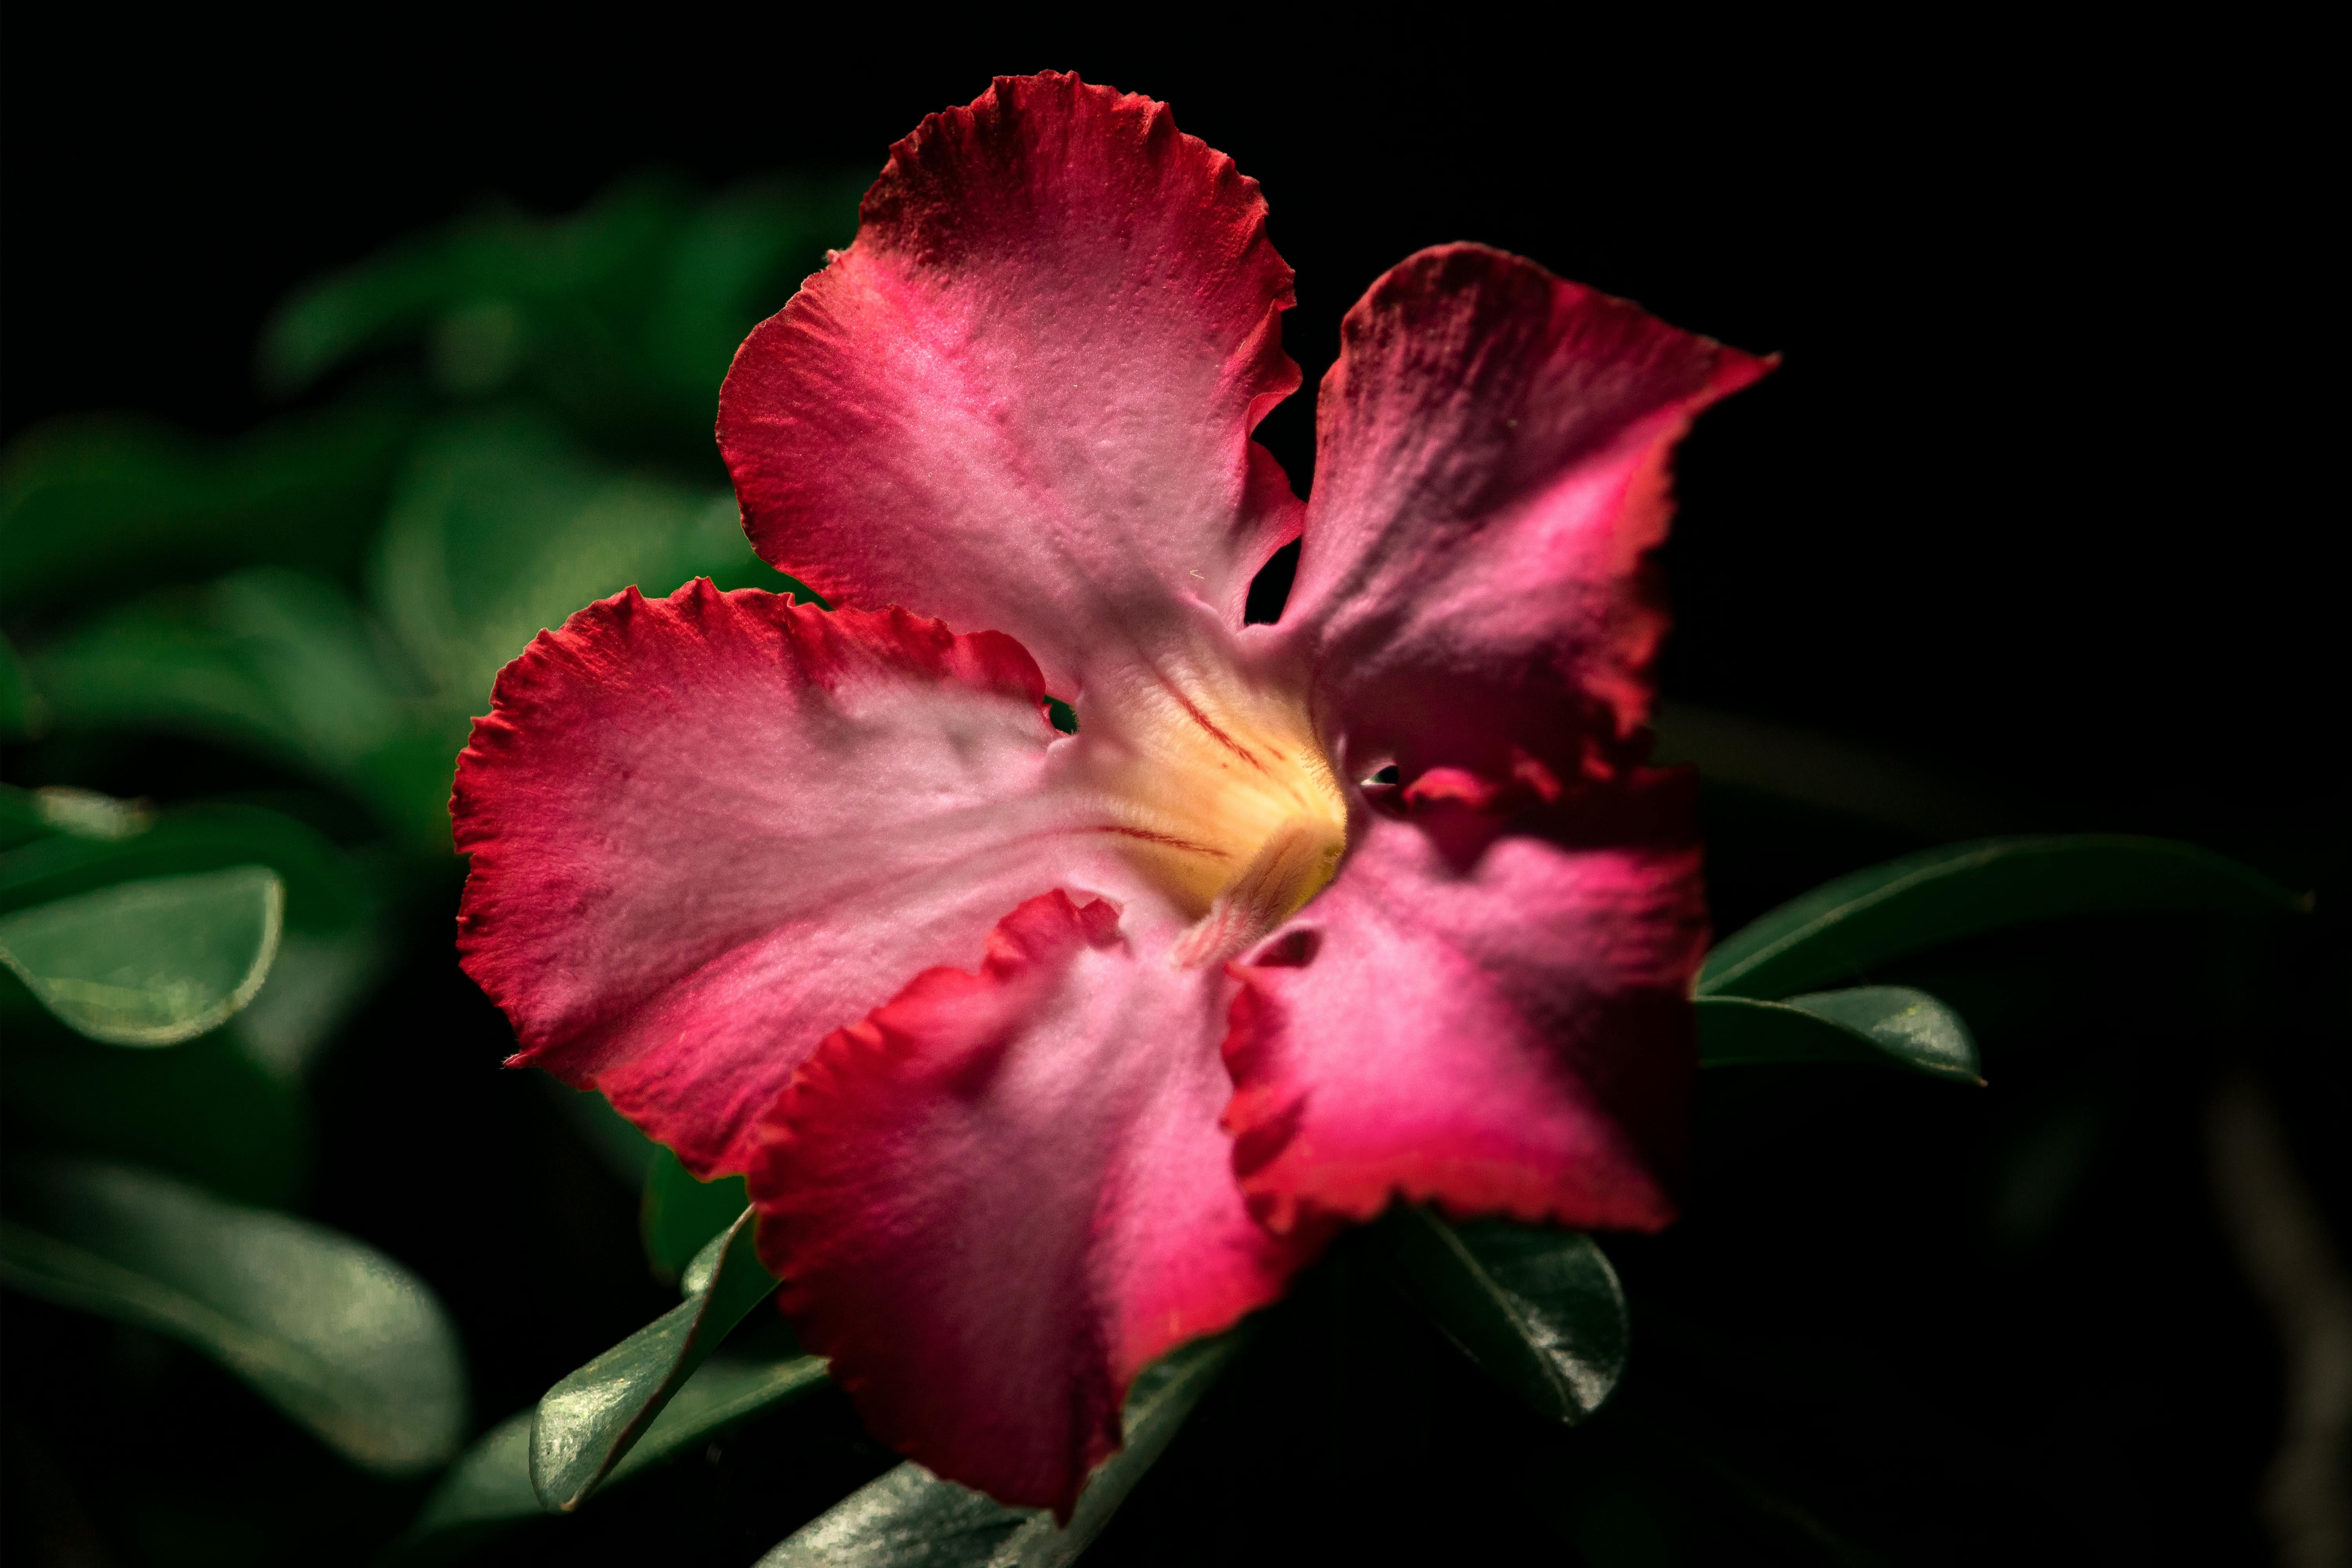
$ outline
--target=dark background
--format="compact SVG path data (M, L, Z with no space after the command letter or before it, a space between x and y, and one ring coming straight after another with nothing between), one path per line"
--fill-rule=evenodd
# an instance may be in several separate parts
M295 284L496 195L555 213L646 164L716 184L775 168L878 168L887 143L993 73L1060 67L1173 104L1265 187L1299 307L1286 326L1309 388L1266 422L1303 491L1310 481L1313 392L1345 310L1384 267L1424 244L1477 238L1786 363L1711 415L1684 449L1668 696L1861 741L2005 802L1998 826L2122 828L2185 837L2245 857L2294 887L2340 879L2342 796L2327 742L2341 703L2321 445L2341 296L2322 285L2315 93L2294 38L2116 37L1924 26L1914 35L1727 35L1672 18L1634 37L1571 14L1532 23L1458 7L1435 36L1272 36L1257 15L1154 19L1150 44L1083 36L945 38L877 10L874 34L828 37L803 20L744 26L679 11L623 27L344 11L299 22L10 7L0 77L0 427L125 407L226 435L265 416L251 345L267 313ZM2018 1098L1955 1110L1932 1092L1871 1100L1862 1142L1790 1157L1724 1191L1713 1251L1620 1255L1638 1291L1777 1303L1770 1373L1727 1374L1737 1346L1659 1357L1652 1394L1727 1405L1724 1442L1810 1433L1830 1500L1900 1560L2261 1560L2250 1498L2276 1429L2275 1353L2202 1207L2195 1120L2217 1047L2167 1016L2163 946L2086 933L1985 957L2041 973L2055 952L2135 988L2131 1005L2048 1012L2011 1039L2093 1045L2032 1056L1988 1034ZM419 953L324 1087L318 1210L423 1268L465 1324L485 1418L513 1407L661 1305L635 1272L627 1197L520 1076L493 1074L503 1026L439 952ZM1255 1539L1274 1560L1449 1538L1428 1510L1485 1489L1540 1489L1547 1438L1463 1444L1428 1436L1508 1422L1439 1373L1398 1397L1418 1436L1369 1458L1296 1414L1335 1394L1286 1360L1201 1416L1230 1459L1173 1462L1136 1503L1122 1561L1192 1561ZM614 1499L611 1538L667 1539L662 1508L726 1512L731 1531L786 1526L881 1463L836 1409L817 1444ZM2001 1152L2092 1107L2095 1146L2113 1152L2054 1252L2004 1252L1973 1220ZM1716 900L1726 930L1815 879L1906 846L1813 838L1718 851ZM2331 1195L2345 1077L2299 1036L2267 1067ZM385 1500L326 1469L236 1469L222 1487L307 1474L379 1535L414 1498ZM50 1359L124 1354L104 1330L10 1306L18 1342L67 1347ZM97 1427L9 1463L86 1475L110 1440ZM1897 1412L1922 1324L1950 1337L1933 1389ZM543 1194L517 1238L478 1215L501 1185ZM243 1397L193 1363L171 1373L195 1406ZM141 1436L116 1451L134 1477L186 1464ZM1809 1560L1802 1527L1723 1550ZM300 1447L257 1409L228 1421L254 1444ZM1586 1474L1650 1474L1628 1437ZM440 1175L382 1173L421 1143L446 1162ZM404 1058L403 1018L436 1019L446 1037Z

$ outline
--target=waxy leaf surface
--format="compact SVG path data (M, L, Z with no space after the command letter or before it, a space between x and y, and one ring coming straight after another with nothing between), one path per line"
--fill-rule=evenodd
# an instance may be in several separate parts
M1785 1062L1850 1062L1897 1065L1934 1076L1972 1084L1982 1083L1976 1044L1958 1015L1934 996L1908 987L1882 986L1813 993L1774 1003L1737 996L1704 996L1696 1001L1701 1065L1709 1067Z
M530 1463L535 1410L525 1410L502 1421L473 1444L446 1471L392 1555L404 1562L446 1554L508 1524L547 1516L531 1484ZM752 1416L798 1399L826 1384L822 1358L799 1356L767 1362L745 1362L718 1356L705 1363L683 1385L599 1486L604 1490L680 1454L701 1447Z
M131 881L0 915L0 959L48 1010L79 1033L117 1046L173 1046L218 1026L256 997L278 951L285 901L284 884L266 867L245 866L205 874Z
M14 1289L165 1333L215 1360L354 1464L392 1476L430 1468L446 1459L462 1438L466 1416L466 1378L454 1329L426 1286L395 1262L353 1238L289 1216L227 1203L172 1179L127 1166L60 1162L34 1167L23 1180L27 1224L0 1220L0 1279Z
M1051 1513L1006 1508L980 1493L944 1480L911 1462L900 1465L805 1526L761 1559L757 1568L1066 1568L1097 1537L1244 1342L1247 1329L1188 1345L1147 1369L1135 1379L1123 1413L1124 1447L1092 1473L1066 1528L1057 1528Z
M529 1477L539 1499L550 1511L569 1511L577 1508L643 1436L731 1327L772 1293L776 1281L761 1267L753 1246L753 1215L748 1208L724 1234L712 1239L688 1267L681 1281L687 1298L677 1307L554 1385L540 1402L531 1434Z
M1485 1221L1455 1225L1422 1205L1398 1205L1382 1218L1372 1233L1399 1287L1482 1370L1532 1409L1568 1424L1579 1423L1601 1408L1623 1373L1630 1341L1625 1299L1612 1265L1588 1235Z
M1927 850L1841 878L1777 909L1721 942L1710 952L1697 984L1697 994L1780 997L1828 982L1863 977L1872 966L1937 944L2019 922L2099 912L2247 915L2291 910L2300 904L2288 891L2231 859L2178 842L2125 836L2084 835L1999 838Z

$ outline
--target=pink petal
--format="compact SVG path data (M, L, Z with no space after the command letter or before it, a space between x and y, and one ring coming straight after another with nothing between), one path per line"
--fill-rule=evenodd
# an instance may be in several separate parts
M1564 775L1612 776L1627 763L1622 748L1648 721L1651 663L1666 625L1663 586L1647 553L1664 540L1672 510L1667 465L1672 448L1702 408L1764 374L1770 363L1664 325L1631 304L1554 277L1534 263L1482 247L1454 244L1417 253L1380 279L1345 319L1341 354L1319 392L1318 472L1285 634L1316 653L1355 776L1394 760L1407 777L1441 763L1507 776L1515 744Z
M1022 904L990 936L980 973L933 969L866 1019L827 1038L772 1117L751 1181L763 1258L784 1277L783 1306L808 1346L826 1355L877 1437L942 1475L1014 1503L1069 1510L1087 1471L1119 1444L1119 1405L1136 1372L1180 1342L1221 1330L1275 1297L1310 1244L1273 1238L1250 1219L1232 1178L1232 1146L1216 1123L1231 1088L1218 1054L1232 984L1218 971L1174 968L1107 901L1078 903L1058 891Z
M1254 1213L1278 1233L1375 1215L1394 1195L1440 1202L1458 1215L1496 1215L1580 1226L1655 1230L1674 1217L1666 1179L1682 1154L1682 1116L1696 1057L1688 989L1706 949L1706 925L1686 777L1654 773L1511 818L1484 816L1444 795L1402 819L1374 814L1338 881L1243 964L1225 1057L1238 1089L1226 1120L1236 1139L1235 1166Z
M910 605L958 626L1010 631L1037 656L1055 692L1075 699L1085 670L1185 636L1179 601L1198 600L1237 626L1251 574L1298 526L1298 508L1278 467L1248 433L1300 379L1280 344L1278 313L1292 304L1291 272L1266 239L1264 199L1226 157L1177 131L1165 105L1052 74L1000 79L969 108L936 113L899 144L864 202L859 237L744 343L723 388L718 432L759 552L840 604Z
M526 1060L597 1089L700 1175L746 1168L755 1123L824 1036L885 1001L921 968L973 952L1003 910L1075 877L1114 887L1088 872L1088 836L1068 833L1069 809L1050 787L1052 731L1036 666L1013 639L988 632L961 637L901 611L827 613L755 590L721 594L699 579L665 601L632 590L583 609L508 667L459 765L453 805L457 846L473 857L459 923L464 966L513 1020Z

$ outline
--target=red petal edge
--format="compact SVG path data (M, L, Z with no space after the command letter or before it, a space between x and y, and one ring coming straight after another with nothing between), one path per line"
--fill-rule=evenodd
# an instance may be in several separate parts
M1181 605L1200 600L1237 627L1252 574L1300 525L1301 509L1279 467L1249 433L1300 381L1280 342L1279 315L1293 303L1290 270L1270 245L1260 189L1223 155L1177 130L1165 104L1052 73L1000 79L971 106L933 114L898 145L863 204L858 237L742 344L722 389L718 434L755 548L839 604L906 604L960 626L996 626L1022 638L1061 696L1076 698L1090 660L1125 658L1187 635Z
M1130 952L1108 900L1078 904L1059 890L1022 904L991 935L980 973L933 969L863 1022L828 1037L769 1117L751 1178L762 1257L783 1279L782 1306L811 1349L826 1355L877 1437L940 1474L1015 1505L1051 1507L1066 1521L1089 1469L1118 1447L1120 1405L1133 1375L1161 1354L1271 1301L1314 1248L1314 1238L1276 1239L1250 1220L1231 1176L1232 1146L1216 1123L1232 1089L1217 1053L1231 984L1222 976Z
M1225 1057L1237 1088L1224 1121L1235 1136L1235 1169L1254 1215L1280 1234L1372 1218L1394 1197L1437 1202L1457 1216L1493 1215L1582 1227L1656 1231L1674 1218L1669 1182L1680 1164L1696 1049L1689 989L1708 936L1686 776L1653 773L1594 797L1498 820L1441 799L1411 822L1375 816L1336 884L1241 965Z
M607 1097L702 1177L746 1168L755 1124L824 1035L890 997L913 973L977 946L1003 910L1060 881L1070 858L1054 851L1055 805L1043 783L1055 734L1043 713L1040 672L1018 644L996 633L962 637L904 613L824 612L753 589L722 594L700 579L665 600L630 590L582 610L507 667L458 765L452 806L457 847L473 857L457 925L461 964L512 1020L526 1061Z

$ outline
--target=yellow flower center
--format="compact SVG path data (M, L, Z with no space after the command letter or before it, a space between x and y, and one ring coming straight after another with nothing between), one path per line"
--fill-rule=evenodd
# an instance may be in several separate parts
M1330 882L1346 846L1347 805L1302 699L1226 669L1162 669L1088 698L1080 719L1099 806L1129 858L1192 925L1177 946L1176 962L1197 966L1228 958L1276 927Z

